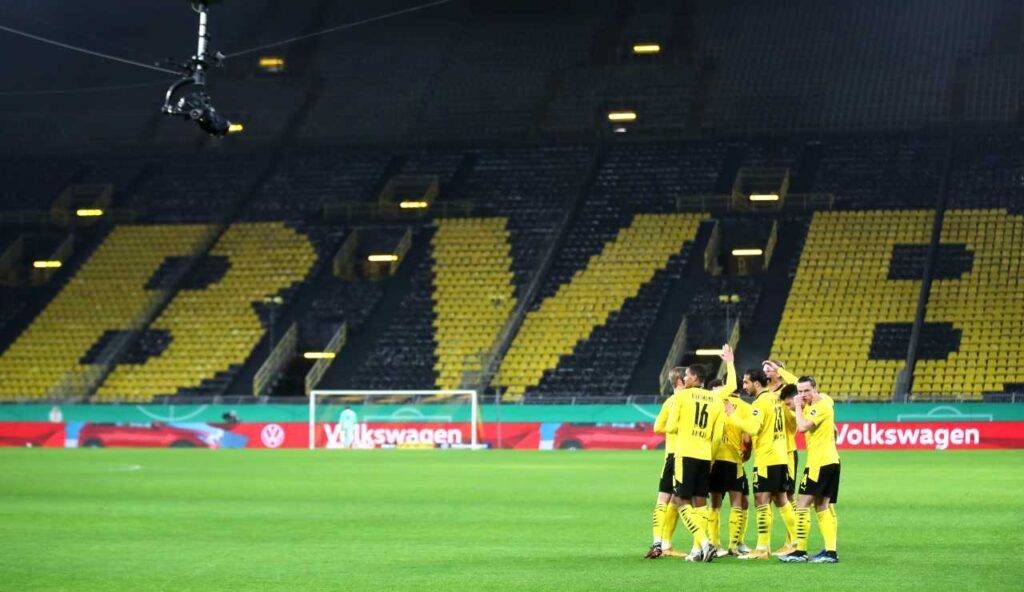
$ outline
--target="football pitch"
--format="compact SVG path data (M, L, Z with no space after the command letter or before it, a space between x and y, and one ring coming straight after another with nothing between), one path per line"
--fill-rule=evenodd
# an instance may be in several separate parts
M650 541L651 512L662 455L656 452L386 450L382 451L86 450L2 449L0 453L0 590L138 591L343 590L669 590L673 589L960 590L1020 589L1024 571L1018 555L1024 546L1024 451L916 452L845 452L839 505L839 565L784 564L723 559L710 564L686 564L680 559L642 560ZM690 535L680 524L675 545L689 548ZM820 550L816 519L812 519L811 553ZM776 514L774 544L783 542L782 525ZM752 523L747 543L754 544Z

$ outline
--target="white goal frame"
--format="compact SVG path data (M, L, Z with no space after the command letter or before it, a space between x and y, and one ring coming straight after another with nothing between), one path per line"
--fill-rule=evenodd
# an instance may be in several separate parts
M477 390L461 389L437 390L357 390L311 389L309 397L308 446L310 450L315 449L316 435L315 427L316 421L315 416L318 396L360 396L364 397L385 396L400 396L461 395L468 395L470 399L470 415L471 449L476 449L480 447L478 442L479 406L479 394Z

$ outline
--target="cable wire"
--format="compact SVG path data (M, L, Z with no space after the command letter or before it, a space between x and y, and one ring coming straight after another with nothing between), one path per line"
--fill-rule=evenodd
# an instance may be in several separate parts
M126 64L161 72L178 75L180 73L170 69L125 58L95 51L39 36L2 25L0 25L0 29L16 35L18 35L44 43L60 47L74 51Z
M115 85L85 87L62 89L30 91L0 91L0 96L31 96L50 95L73 94L80 94L137 88L159 86L163 86L171 83L174 79L169 79L164 81L156 82Z
M295 37L248 49L226 54L224 58L231 58L266 49L277 47L310 38L390 18L423 10L455 1L453 0L437 0L437 1L408 8L348 23Z

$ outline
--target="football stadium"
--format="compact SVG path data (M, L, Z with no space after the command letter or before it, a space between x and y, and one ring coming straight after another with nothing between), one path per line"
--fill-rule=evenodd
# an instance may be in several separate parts
M1021 590L1024 535L1024 3L1019 0L177 0L164 2L35 0L0 3L0 537L0 591L284 591L351 590L564 591L688 589L885 590Z

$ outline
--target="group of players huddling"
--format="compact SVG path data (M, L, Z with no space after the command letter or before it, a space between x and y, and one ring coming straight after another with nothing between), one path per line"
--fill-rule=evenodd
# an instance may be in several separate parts
M709 562L727 555L743 560L768 560L771 554L786 562L838 563L836 502L838 497L840 469L832 398L818 392L815 380L807 376L797 377L772 360L744 373L741 389L754 400L748 404L738 395L733 351L725 344L721 356L727 368L726 381L707 380L707 370L701 365L673 368L668 375L674 391L663 404L655 423L654 432L666 434L665 461L653 516L653 543L645 557L679 556L690 562ZM748 521L749 487L744 465L753 451L754 461L753 487L758 540L753 550L745 544ZM679 518L693 535L693 545L688 555L671 549L671 540ZM816 512L825 550L812 557L807 552L812 506ZM806 434L807 459L797 496L794 500L797 464L796 431ZM774 519L771 504L775 504L788 532L785 544L773 553L770 546ZM729 494L728 547L720 543L720 511L725 494Z

